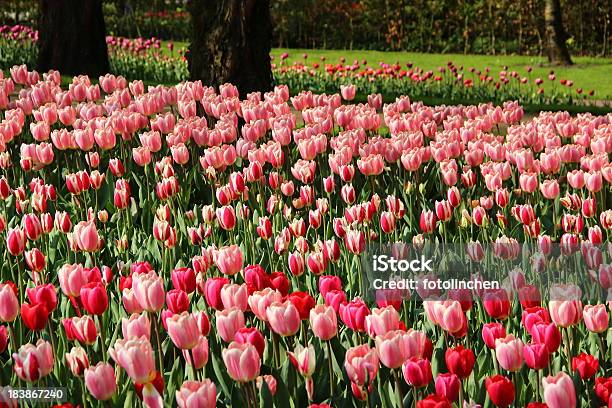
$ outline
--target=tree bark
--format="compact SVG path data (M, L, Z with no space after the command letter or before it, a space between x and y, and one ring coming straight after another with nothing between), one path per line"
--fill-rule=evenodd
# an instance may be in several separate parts
M192 39L187 56L191 80L201 80L206 85L215 87L227 82L236 85L243 98L248 92L270 90L273 82L270 59L272 35L272 25L270 11L270 0L199 0L190 2L189 8L192 18Z
M102 10L102 0L39 0L40 16L38 31L39 37L38 70L44 72L50 69L58 70L63 74L75 75L84 74L95 76L106 73L110 70L106 40L106 33Z
M544 12L546 31L547 51L549 62L556 65L569 65L573 64L566 43L566 35L563 24L560 0L545 0L545 8Z

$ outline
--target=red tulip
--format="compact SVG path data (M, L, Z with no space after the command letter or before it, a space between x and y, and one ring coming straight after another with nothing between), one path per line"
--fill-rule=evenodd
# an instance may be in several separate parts
M280 292L283 296L287 296L289 289L289 280L285 274L281 271L275 271L268 275L270 287Z
M24 257L29 269L34 272L41 272L45 267L46 263L46 259L44 255L39 249L35 248L25 252Z
M429 234L433 232L436 226L437 221L435 214L430 210L426 210L428 211L422 210L420 217L420 227L421 231L425 234Z
M222 277L217 277L213 278L208 278L204 286L204 296L207 304L211 307L216 310L221 310L223 307L222 300L220 294L221 290L224 285L229 283L229 279Z
M266 344L266 341L263 335L259 330L255 328L251 328L243 327L236 331L234 336L234 340L240 344L248 343L253 345L257 350L260 356L263 358L265 348Z
M496 340L500 338L505 338L506 334L504 326L500 323L493 322L495 323L487 323L483 325L482 330L482 337L484 342L487 347L491 349L495 349L495 344Z
M452 408L453 406L451 402L445 397L441 395L437 394L430 394L422 400L416 401L416 408Z
M602 405L609 404L612 399L612 377L600 377L595 379L594 391Z
M497 375L486 378L485 385L489 397L495 406L502 408L510 406L514 400L515 396L515 388L513 383L507 378L501 375Z
M525 362L528 367L532 369L539 370L544 368L548 365L550 354L545 344L539 343L529 343L524 345L523 350L523 355Z
M35 382L49 374L53 370L54 360L53 350L49 342L39 339L35 346L30 343L21 346L17 352L12 355L14 363L14 370L18 377L27 382Z
M40 331L44 329L47 323L49 316L49 311L44 303L35 304L31 305L27 303L23 303L21 306L21 317L25 325L29 330L36 331Z
M499 289L490 289L485 292L482 298L484 308L487 313L493 318L503 320L507 318L509 314L510 310L510 303L507 291L501 288Z
M109 301L105 286L100 282L91 282L81 287L80 294L80 299L84 307L90 315L100 315L104 313L108 307Z
M178 289L173 289L168 291L166 295L166 303L169 310L174 314L180 314L184 312L189 310L189 299L186 292L182 290Z
M572 358L572 369L580 374L581 379L585 380L590 378L594 376L597 372L599 368L599 363L598 359L591 355L590 355L583 352L578 355Z
M436 377L435 382L435 386L436 394L444 397L450 401L455 401L459 396L459 392L461 385L459 378L456 374L448 373L441 373Z
M287 296L287 300L294 304L298 311L300 319L304 320L308 319L310 315L310 311L315 305L315 299L306 292L293 292Z
M445 355L446 366L450 372L457 375L461 379L467 378L471 373L475 363L475 357L473 351L469 349L466 349L460 345L456 347L447 349Z
M410 385L418 388L427 386L432 379L431 365L429 360L413 357L405 362L402 367L402 371L406 382Z
M6 245L8 250L11 255L16 256L20 255L24 251L26 243L26 236L23 230L17 228L13 228L8 230L7 234Z
M353 331L361 332L365 331L365 322L366 316L370 314L370 310L360 297L358 297L346 304L341 303L339 307L339 314L343 323Z

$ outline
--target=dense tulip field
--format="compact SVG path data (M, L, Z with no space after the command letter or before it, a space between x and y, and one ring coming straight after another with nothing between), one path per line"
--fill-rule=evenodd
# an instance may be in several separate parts
M351 84L330 95L302 92L290 98L287 85L241 98L230 83L214 89L193 81L154 87L109 74L96 79L79 76L62 88L60 72L37 73L22 65L0 75L0 252L0 384L24 391L19 395L5 387L0 394L0 406L35 406L26 388L64 387L70 406L287 407L564 407L612 405L612 384L608 291L612 286L610 184L612 180L612 117L545 112L527 119L518 103L428 107L405 96L383 106L380 95L370 94L367 104L351 104L357 89ZM417 252L440 241L459 246L475 265L495 258L502 264L528 255L525 267L508 271L501 288L410 294L391 288L372 291L360 274L371 244L404 242ZM560 274L546 291L534 280L544 275L555 245L561 246L561 265L574 265L581 275Z
M414 98L433 98L456 101L491 101L500 104L508 100L519 100L524 103L540 106L565 104L569 105L592 104L597 97L593 89L584 89L569 78L558 77L552 69L545 77L534 76L532 66L517 70L506 67L497 72L488 67L464 67L451 61L435 70L424 69L409 62L392 64L362 60L347 61L342 56L338 62L311 58L305 53L302 59L288 64L288 53L271 57L274 77L277 83L288 85L292 93L307 90L317 93L333 93L342 85L354 84L358 86L360 97L370 94L380 93L385 96L410 95ZM107 36L111 68L114 74L155 83L172 84L187 80L189 75L183 48L175 49L173 42L163 43L157 38L135 39ZM8 67L14 64L34 64L36 60L38 32L26 26L0 26L0 66Z

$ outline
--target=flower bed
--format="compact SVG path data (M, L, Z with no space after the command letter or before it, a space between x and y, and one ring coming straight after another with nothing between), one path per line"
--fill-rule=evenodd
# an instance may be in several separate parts
M609 404L611 381L608 289L612 286L610 184L612 180L612 117L546 112L525 121L520 104L430 107L403 97L382 107L380 95L370 95L368 104L351 104L356 87L343 85L340 94L324 95L302 92L291 98L286 85L241 100L232 84L213 89L195 82L145 88L143 83L105 74L96 85L83 75L62 89L58 71L41 74L16 65L0 83L0 231L4 261L0 268L0 380L14 387L65 387L68 402L84 406L127 405L196 407L219 406L384 406L450 407L452 403L530 406L566 407ZM436 278L425 271L414 276L414 291L371 282L372 248L392 243L391 255L423 257L443 244L438 272L445 270L451 284L460 273L444 266L463 258L470 282L498 281L498 287L432 289L426 282ZM32 398L3 388L0 397L8 406L17 406L17 397Z

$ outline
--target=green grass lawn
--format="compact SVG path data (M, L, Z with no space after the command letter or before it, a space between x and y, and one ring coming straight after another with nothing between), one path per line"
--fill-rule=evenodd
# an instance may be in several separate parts
M555 67L548 65L545 57L523 56L443 54L433 54L405 52L356 51L340 50L277 49L273 49L272 53L277 63L281 54L288 53L288 63L299 62L304 62L303 53L308 55L307 62L312 65L315 61L321 63L321 57L325 57L325 63L338 63L343 56L346 60L346 64L350 64L355 60L361 61L366 60L369 66L376 67L382 62L392 64L397 62L403 65L409 62L425 70L435 70L451 61L458 66L462 66L466 69L473 67L480 70L489 67L494 76L505 67L510 71L515 70L523 76L527 76L526 66L531 66L533 70L530 75L532 80L539 77L545 80L545 84L549 82L547 78L550 71L554 70L557 80L562 79L572 80L575 88L581 88L586 91L595 90L595 98L612 99L612 58L578 57L573 58L575 65L568 67Z
M575 88L581 88L586 92L595 89L595 99L612 99L612 58L582 57L572 57L575 65L568 67L549 66L546 57L506 55L433 54L409 52L389 52L358 50L340 50L284 49L274 48L271 53L276 63L280 60L279 56L286 52L289 56L287 60L289 64L296 62L304 63L303 54L309 55L306 61L310 66L315 62L321 63L321 57L325 57L325 63L338 63L343 56L347 64L351 64L355 60L361 61L366 60L368 65L372 67L378 67L380 62L391 64L398 63L404 65L409 62L425 70L435 70L451 61L457 66L472 67L481 70L487 67L491 68L491 72L495 75L506 66L509 71L515 70L523 76L527 76L526 67L531 66L534 70L530 73L532 81L539 77L545 80L545 87L551 86L547 78L550 71L554 71L558 80L563 79L573 80ZM174 50L187 47L188 43L176 42ZM165 52L170 52L164 46Z

